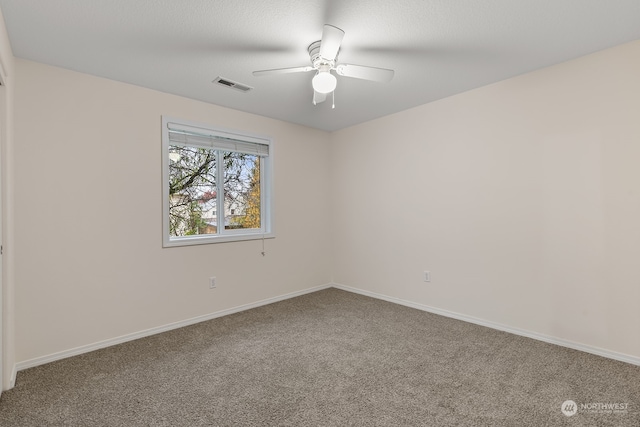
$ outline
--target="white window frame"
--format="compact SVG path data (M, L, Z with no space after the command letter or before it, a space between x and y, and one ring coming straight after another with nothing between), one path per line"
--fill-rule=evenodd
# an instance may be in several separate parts
M162 165L163 233L163 247L185 246L217 243L274 238L273 217L272 167L273 161L273 142L270 137L227 129L216 126L166 116L162 116ZM243 142L266 145L268 149L268 156L260 156L261 229L224 229L224 219L222 219L222 227L217 227L219 233L213 234L186 236L170 236L169 232L170 228L169 215L170 206L169 189L169 147L177 143L170 141L169 129L183 131L200 135L205 135L226 140ZM224 203L222 191L217 191L216 211L224 213ZM216 182L222 182L223 168L217 168L219 178ZM198 145L185 143L185 147Z

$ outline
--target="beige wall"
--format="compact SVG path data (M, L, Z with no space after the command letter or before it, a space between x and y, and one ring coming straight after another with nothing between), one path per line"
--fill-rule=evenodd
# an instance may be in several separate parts
M640 268L640 187L640 41L448 98L331 134L154 91L23 60L16 60L14 181L15 359L19 364L156 327L317 286L334 281L341 284L613 352L640 357ZM275 214L277 239L267 241L267 256L262 258L260 241L162 249L161 228L160 116L164 114L272 136L275 144ZM219 288L208 290L208 276L217 275ZM432 271L432 284L422 282L422 270Z
M640 45L638 41L405 111L332 134L333 270L336 283L542 335L639 358L640 350ZM424 269L432 272L432 283L421 281Z
M330 147L326 133L171 95L23 60L16 60L17 80L15 110L15 196L16 359L19 363L149 329L329 283L330 259L327 206ZM161 200L161 114L271 136L274 141L275 238L266 242L267 255L262 257L260 240L162 249ZM216 275L218 288L210 291L207 278Z

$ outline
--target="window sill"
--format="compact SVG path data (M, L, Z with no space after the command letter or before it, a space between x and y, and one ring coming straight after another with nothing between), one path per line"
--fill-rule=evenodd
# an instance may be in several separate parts
M188 236L170 239L163 242L163 247L166 248L171 247L188 246L234 242L254 240L271 239L275 238L275 234L273 232L264 234L260 233L234 234L212 236Z

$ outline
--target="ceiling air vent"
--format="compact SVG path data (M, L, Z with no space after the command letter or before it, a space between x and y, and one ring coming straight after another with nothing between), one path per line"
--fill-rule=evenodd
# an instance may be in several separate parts
M227 79L219 76L213 80L213 83L215 83L219 85L227 87L243 92L247 92L253 89L253 87Z

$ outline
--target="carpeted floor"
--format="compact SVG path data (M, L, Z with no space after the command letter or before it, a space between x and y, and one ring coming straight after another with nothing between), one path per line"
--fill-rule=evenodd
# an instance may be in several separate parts
M402 426L640 426L640 367L618 362L335 289L330 289L22 371L14 389L3 393L0 402L0 426L22 426ZM561 404L569 399L576 403L577 414L568 417L561 412ZM610 411L601 404L618 404L618 412Z

